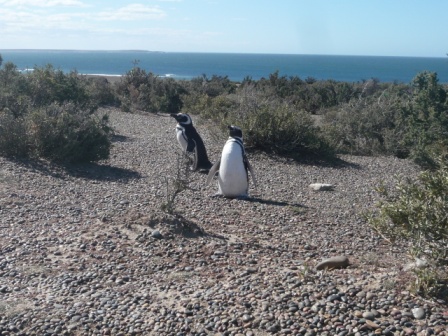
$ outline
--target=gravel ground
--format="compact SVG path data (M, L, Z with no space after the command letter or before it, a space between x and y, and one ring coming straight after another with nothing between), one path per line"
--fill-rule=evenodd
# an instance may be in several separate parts
M373 209L378 197L374 189L381 182L388 186L394 186L398 176L416 176L417 168L407 161L394 158L341 156L338 165L301 163L262 154L248 154L260 184L247 201L209 197L217 191L216 183L205 188L206 174L189 173L189 189L178 194L173 203L176 215L168 215L160 210L178 170L179 149L175 139L174 120L165 116L127 114L113 110L109 113L116 133L110 159L101 163L63 168L43 162L12 161L0 157L0 335L378 335L447 335L448 308L446 302L423 300L407 290L408 274L402 270L409 261L404 242L389 244L363 221L362 212ZM213 137L204 125L197 124L213 162L218 157L227 137ZM316 270L316 266L322 259L345 255L351 264L346 268L330 270ZM310 183L327 183L335 185L333 191L314 191L309 188Z

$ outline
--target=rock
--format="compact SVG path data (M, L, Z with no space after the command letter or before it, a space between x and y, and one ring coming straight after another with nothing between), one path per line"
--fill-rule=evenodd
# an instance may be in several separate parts
M328 298L327 296L327 301L332 302L336 300L336 301L340 301L341 298L339 294L334 294L330 295Z
M424 268L428 266L428 262L427 261L423 259L415 258L415 262L410 263L404 266L404 270L407 271L416 269L420 269Z
M414 176L405 160L343 156L349 164L342 169L282 162L278 164L273 158L255 156L254 166L263 171L262 179L270 185L250 202L227 199L208 198L209 191L201 188L204 177L198 174L190 176L192 189L178 195L175 214L167 214L160 209L165 189L164 177L176 176L176 151L172 150L173 132L165 136L147 127L172 130L171 120L152 114L110 112L112 124L121 138L115 139L110 159L104 164L84 166L91 172L69 172L37 162L23 165L0 157L0 335L122 335L226 335L239 336L272 335L404 336L403 328L417 335L444 335L448 318L445 301L423 300L402 289L391 286L400 274L398 269L379 269L367 263L351 269L354 260L371 255L385 255L384 265L404 265L412 260L406 260L405 242L385 248L374 230L367 230L357 214L370 209L377 196L372 191L379 180L388 185L395 184L394 174ZM317 272L315 266L326 258L346 255L350 260L350 267L337 271ZM308 188L310 175L318 181L337 181L336 192L314 191ZM424 308L424 319L416 319L412 308ZM323 269L341 266L327 261L318 267ZM297 203L303 211L297 212L284 205ZM373 320L362 316L367 310L374 316ZM205 234L198 236L194 230L203 230ZM18 184L4 183L13 178ZM54 251L60 251L63 255L54 257ZM211 147L212 154L222 150Z
M155 230L153 232L152 230L151 236L154 238L160 239L163 238L162 234L159 232L161 231Z
M329 258L324 260L319 263L316 267L317 270L330 269L332 269L346 267L349 265L349 261L348 257L344 256L337 256L335 257Z
M414 317L414 318L419 319L424 319L425 317L425 312L423 308L419 307L418 308L414 308L412 309L412 313Z
M309 185L309 188L316 191L327 191L335 189L333 188L335 187L331 184L319 183L314 183Z
M268 331L274 333L279 331L280 330L280 326L279 325L275 323L275 324L272 325L267 328Z
M253 318L253 317L247 314L244 314L242 318L243 322L248 322L252 320Z
M355 317L360 318L362 317L362 312L358 310L355 310L353 314Z
M365 318L367 320L371 320L373 321L375 317L375 314L374 313L370 311L367 311L362 314L363 318Z
M380 326L371 320L367 319L366 320L366 324L370 329L374 329L375 330L379 328L380 328Z
M404 331L405 335L415 335L415 331L411 328L406 327L404 328L403 329L403 333Z

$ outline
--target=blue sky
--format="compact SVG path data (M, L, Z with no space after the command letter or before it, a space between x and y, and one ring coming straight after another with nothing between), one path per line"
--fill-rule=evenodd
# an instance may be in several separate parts
M146 0L123 1L113 0L0 0L0 49L27 49L140 50L191 52L270 53L301 54L412 56L446 57L448 51L448 1L444 0Z

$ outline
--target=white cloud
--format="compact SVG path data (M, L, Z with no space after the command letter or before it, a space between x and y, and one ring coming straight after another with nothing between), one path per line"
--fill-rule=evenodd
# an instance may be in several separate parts
M69 7L73 6L82 7L86 6L82 1L74 0L18 0L0 0L0 4L10 7L46 7L65 6L69 6Z
M85 15L78 13L63 13L51 14L39 12L20 11L14 10L0 9L0 20L2 23L2 29L0 30L0 34L6 35L10 33L15 34L21 32L37 33L51 29L62 30L79 30L80 28L79 22L85 18ZM84 23L82 29L88 29L87 25Z
M121 41L121 43L136 44L138 38L152 39L152 45L165 43L167 39L174 39L187 40L191 32L183 30L167 29L160 27L156 28L152 21L164 19L168 14L162 8L157 6L138 4L136 3L114 8L111 4L102 8L91 6L81 6L75 9L66 7L49 7L37 6L38 0L0 0L0 45L4 48L29 48L39 46L39 48L66 48L71 43L76 48L106 48L108 44ZM13 7L2 5L8 2L10 5L13 1L19 6ZM66 4L77 2L70 0L56 0ZM98 46L86 46L97 40ZM20 7L26 3L30 6ZM89 35L89 39L84 38ZM35 6L31 6L32 2Z
M166 13L158 7L153 7L147 6L140 4L131 4L113 11L111 10L98 13L98 18L102 20L106 20L111 21L113 20L118 21L141 20L161 19L166 16Z
M28 8L24 9L5 7L0 7L0 21L2 24L0 28L0 34L15 33L26 31L34 33L45 30L53 29L69 31L69 30L78 31L82 30L96 32L111 29L121 29L121 27L103 27L101 23L116 21L116 23L125 21L154 20L160 19L166 16L165 12L157 7L152 7L139 4L132 4L115 10L109 9L103 12L85 11L65 11L51 12L43 8L33 9ZM38 0L9 0L28 4L42 2ZM69 0L55 0L53 2L67 3L75 1ZM6 1L0 0L0 5ZM46 1L47 4L53 1ZM132 30L129 26L127 29Z

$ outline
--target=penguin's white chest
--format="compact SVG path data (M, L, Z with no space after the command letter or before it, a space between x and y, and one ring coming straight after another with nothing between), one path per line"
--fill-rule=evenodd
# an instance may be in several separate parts
M222 152L218 178L219 194L229 197L247 196L248 188L247 172L244 165L242 148L236 141L228 140L225 145Z
M185 132L185 130L182 126L178 125L176 127L176 134L177 140L184 152L186 151L188 142L187 139Z

